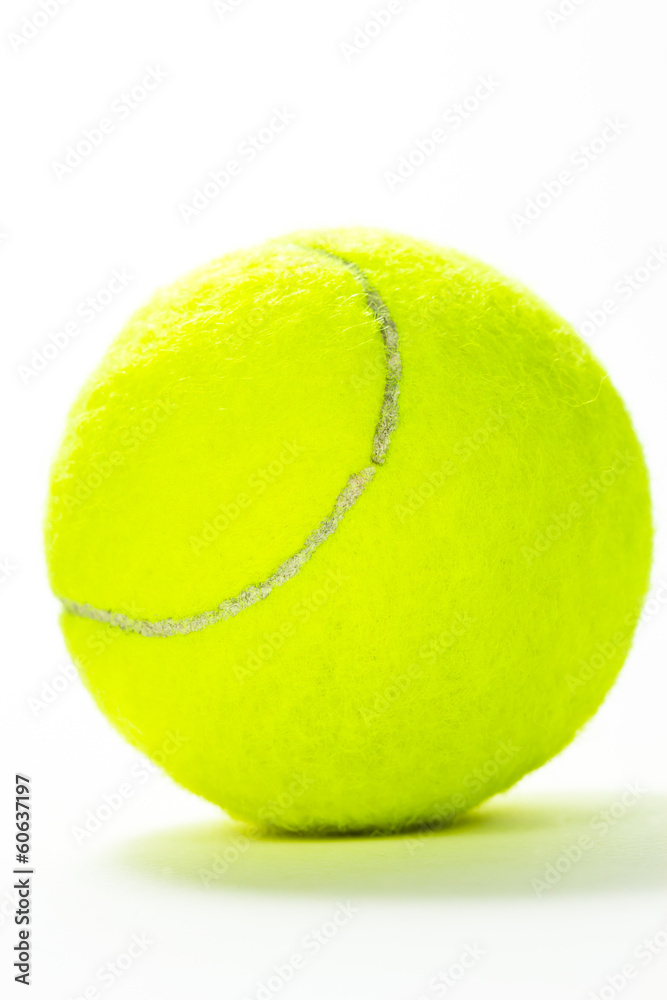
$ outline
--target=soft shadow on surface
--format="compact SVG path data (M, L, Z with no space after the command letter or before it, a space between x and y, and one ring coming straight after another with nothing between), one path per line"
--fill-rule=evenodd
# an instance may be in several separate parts
M208 892L255 890L284 893L305 892L360 893L426 897L516 895L534 897L611 891L664 890L667 883L666 845L667 797L643 796L623 806L620 793L596 796L495 800L445 830L396 836L323 839L269 836L230 821L177 828L133 840L108 858L114 868L139 877L188 883Z

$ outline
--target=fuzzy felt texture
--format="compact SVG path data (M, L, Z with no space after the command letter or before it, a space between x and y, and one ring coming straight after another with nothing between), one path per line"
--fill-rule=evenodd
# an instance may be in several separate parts
M413 240L367 229L294 235L214 262L158 294L132 318L73 408L52 476L45 535L52 590L71 608L82 606L145 621L179 620L203 614L268 579L328 519L351 476L371 466L376 471L330 533L290 578L240 613L187 634L145 635L65 610L61 620L69 648L98 704L123 734L180 782L237 817L281 829L312 832L390 830L450 820L545 762L567 744L599 705L627 654L648 580L652 533L646 468L629 418L609 379L571 328L527 290L470 258ZM372 465L373 440L388 388L389 352L367 292L370 287L395 326L400 358L397 417L382 464Z

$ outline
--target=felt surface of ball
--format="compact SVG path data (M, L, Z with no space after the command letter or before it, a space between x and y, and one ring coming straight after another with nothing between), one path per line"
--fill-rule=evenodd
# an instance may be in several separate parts
M298 234L217 260L159 293L134 315L76 402L52 474L45 533L51 585L63 604L62 625L69 650L100 707L123 734L185 786L241 819L280 829L313 832L388 830L445 822L512 784L563 748L598 707L628 652L648 580L652 533L646 468L630 420L608 377L573 330L528 290L462 254L380 231L357 229Z

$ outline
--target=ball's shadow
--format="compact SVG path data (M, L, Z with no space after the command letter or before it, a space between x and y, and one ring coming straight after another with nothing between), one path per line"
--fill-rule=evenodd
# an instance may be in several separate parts
M595 797L537 799L522 797L497 799L445 830L396 836L313 839L270 836L228 820L170 830L131 841L109 859L113 867L138 877L186 883L205 892L255 890L282 893L306 892L412 896L423 897L518 895L533 898L652 888L663 891L666 880L667 797L645 796L624 808L614 793L603 798L597 793Z

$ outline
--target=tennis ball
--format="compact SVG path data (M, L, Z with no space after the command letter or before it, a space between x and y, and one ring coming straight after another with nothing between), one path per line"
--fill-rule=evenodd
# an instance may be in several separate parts
M566 745L601 703L628 651L648 579L652 534L646 468L630 420L608 377L573 330L530 292L462 254L383 232L354 229L298 234L219 259L161 292L135 314L84 389L71 414L51 479L45 539L51 583L63 606L62 625L69 650L100 707L120 732L185 786L240 818L271 828L313 832L391 830L447 822L541 765Z

